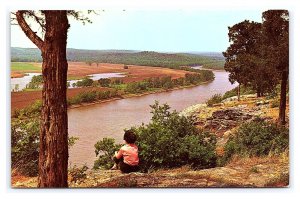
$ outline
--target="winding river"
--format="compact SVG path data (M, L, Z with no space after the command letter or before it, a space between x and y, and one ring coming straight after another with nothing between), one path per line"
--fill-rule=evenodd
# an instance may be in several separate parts
M99 140L105 137L115 138L116 142L123 143L123 129L149 122L151 117L149 105L154 104L155 100L157 100L161 103L168 103L171 107L173 109L180 111L189 106L199 103L203 103L214 94L218 93L223 94L236 86L231 84L228 80L228 73L223 71L214 71L215 76L215 80L209 83L194 87L165 92L130 98L81 107L68 110L69 130L69 135L79 137L75 145L70 148L69 164L74 165L74 164L79 165L87 164L91 169L96 158L94 151L94 144Z

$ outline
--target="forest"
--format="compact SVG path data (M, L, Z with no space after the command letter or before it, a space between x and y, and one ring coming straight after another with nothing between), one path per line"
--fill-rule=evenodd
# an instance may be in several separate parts
M204 68L223 69L225 61L221 53L198 53L194 52L188 53L163 53L151 51L140 51L118 50L89 50L71 49L67 49L67 61L85 62L88 64L111 63L120 64L134 65L157 66L172 68L176 68L182 66L194 66L203 65ZM11 62L41 62L42 60L41 54L39 50L35 48L19 48L11 47Z

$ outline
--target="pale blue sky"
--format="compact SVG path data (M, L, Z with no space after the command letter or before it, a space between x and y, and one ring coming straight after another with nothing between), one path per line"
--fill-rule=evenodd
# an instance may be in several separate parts
M228 31L227 27L233 25L246 19L260 22L262 10L174 10L106 10L98 15L90 15L93 23L84 25L78 21L70 20L71 27L68 36L68 48L87 49L113 49L142 50L170 52L187 52L191 51L208 52L223 52L228 46ZM18 26L11 26L11 46L16 47L35 47L24 35Z

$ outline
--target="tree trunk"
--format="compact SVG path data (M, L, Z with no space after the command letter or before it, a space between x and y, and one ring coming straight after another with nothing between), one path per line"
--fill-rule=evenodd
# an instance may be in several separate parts
M287 87L288 73L287 71L283 71L282 73L281 80L281 88L280 99L279 116L279 121L281 125L285 125L286 121L285 120L286 104L286 93Z
M68 64L66 58L67 32L69 27L66 11L42 11L45 15L46 27L44 42L42 49L43 64L42 65L43 82L42 99L42 109L41 118L39 158L39 168L38 187L68 187L67 176L68 178L68 131L67 106L66 92L67 86L67 74Z

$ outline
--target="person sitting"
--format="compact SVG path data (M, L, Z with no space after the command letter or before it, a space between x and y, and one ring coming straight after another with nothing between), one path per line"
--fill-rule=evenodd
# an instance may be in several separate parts
M120 169L122 173L126 173L135 172L139 170L139 165L138 167L139 161L138 152L138 148L135 144L135 142L137 138L135 133L131 130L126 130L124 134L124 137L125 145L122 146L119 151L116 151L114 157L113 155L113 159L115 163L113 167L111 169L113 170Z

